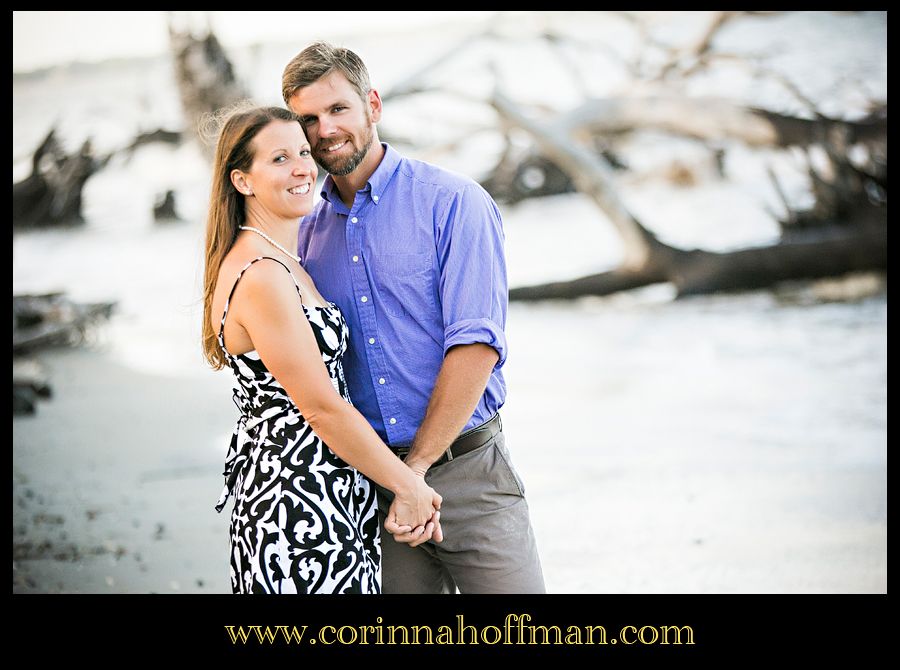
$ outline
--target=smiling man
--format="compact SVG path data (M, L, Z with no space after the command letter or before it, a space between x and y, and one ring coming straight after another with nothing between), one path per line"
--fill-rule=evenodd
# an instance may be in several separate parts
M492 198L471 179L423 162L406 158L379 139L376 125L382 117L382 102L361 59L352 51L320 42L307 47L286 66L282 80L284 102L301 117L316 161L328 172L317 207L300 222L298 252L322 294L339 305L349 324L351 341L344 363L351 400L395 453L444 497L435 532L422 528L383 542L383 593L506 593L543 593L544 581L521 479L512 466L498 414L507 393L501 369L506 359L505 325L508 297L501 216ZM391 494L378 490L381 523L391 516Z

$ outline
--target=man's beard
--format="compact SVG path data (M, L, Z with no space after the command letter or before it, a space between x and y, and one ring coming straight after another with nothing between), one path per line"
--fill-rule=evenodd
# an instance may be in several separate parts
M355 170L360 164L366 156L371 145L374 136L370 125L368 125L363 139L362 146L356 149L350 156L346 157L330 156L326 151L316 152L315 157L317 163L325 170L333 176L346 176ZM351 142L350 138L346 141Z

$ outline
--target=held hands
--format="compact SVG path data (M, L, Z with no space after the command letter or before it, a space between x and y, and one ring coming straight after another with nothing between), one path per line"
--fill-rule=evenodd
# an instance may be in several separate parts
M386 531L393 536L395 541L407 543L414 547L431 539L438 543L444 539L440 523L440 509L442 498L436 491L426 484L423 473L413 476L413 487L409 491L397 493L387 515L384 526Z

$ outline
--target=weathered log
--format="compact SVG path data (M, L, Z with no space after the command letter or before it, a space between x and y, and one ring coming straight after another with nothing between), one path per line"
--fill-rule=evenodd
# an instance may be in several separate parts
M493 106L507 123L523 128L531 134L541 152L563 168L579 190L592 199L608 217L623 239L625 250L623 268L631 270L642 267L647 261L651 246L656 240L655 236L637 221L620 199L614 184L612 168L604 159L585 147L575 143L557 126L542 125L525 116L510 99L496 91L493 100Z
M82 208L82 191L87 179L106 165L112 155L94 157L90 140L86 140L77 153L70 155L64 151L55 136L55 129L51 129L32 157L32 173L25 180L13 184L13 228L44 227L65 224L83 223Z
M821 143L824 138L839 132L849 145L859 142L871 142L885 137L887 129L886 107L881 107L862 119L854 121L828 118L823 116L813 119L799 118L767 110L745 106L719 98L699 98L654 96L642 98L591 99L554 123L561 132L579 136L616 134L642 129L653 129L702 140L738 140L749 146L806 146Z
M13 295L13 354L15 355L50 346L70 344L80 342L85 335L88 327L99 320L109 318L115 305L115 302L93 303L77 303L67 299L62 292L38 295Z
M603 296L656 283L668 282L674 285L678 297L719 292L738 291L766 288L785 281L815 279L863 271L885 271L887 267L886 227L877 225L862 229L835 229L831 238L781 243L776 245L721 253L698 250L658 249L644 267L631 270L619 269L567 281L509 289L509 299L517 301L532 301L550 299L572 299L590 295Z
M836 276L856 271L885 270L887 261L886 209L867 195L865 182L831 144L827 151L833 174L830 179L813 174L821 183L816 191L818 206L803 214L816 224L812 228L795 225L803 218L791 212L795 224L785 231L780 244L725 253L676 249L661 242L632 215L616 196L610 168L600 158L577 143L557 125L542 124L522 114L508 98L497 93L493 104L504 121L522 128L531 134L540 150L569 174L573 182L604 211L625 241L625 259L621 267L613 271L564 282L515 288L510 291L510 300L533 300L601 295L662 281L672 282L679 296L706 293L764 288L782 281Z
M855 144L878 145L886 142L887 122L887 107L880 107L865 117L854 121L821 117L805 119L761 109L744 107L734 102L713 98L656 97L591 100L550 124L555 131L594 144L596 152L601 154L613 168L623 163L610 149L608 138L639 130L657 130L710 143L718 161L721 157L721 142L737 139L750 147L809 147L826 143L839 143L844 150ZM508 155L505 163L499 163L481 183L500 201L514 203L528 198L571 192L573 183L547 154L525 153L513 163ZM545 178L539 188L529 188L528 176L537 166ZM873 165L873 173L887 172L885 167Z

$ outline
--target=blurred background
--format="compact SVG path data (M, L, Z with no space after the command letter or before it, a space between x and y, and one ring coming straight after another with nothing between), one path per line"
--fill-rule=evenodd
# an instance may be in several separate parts
M228 593L228 513L215 514L225 450L237 415L230 399L231 374L207 369L200 354L202 251L211 148L196 133L201 115L240 97L281 106L280 75L286 62L314 39L326 39L360 54L386 104L380 135L403 153L469 175L494 194L504 218L510 286L508 400L502 414L513 459L525 482L549 591L557 593L886 593L886 12L13 12L13 290L14 296L13 593Z

